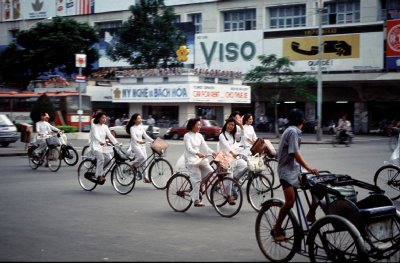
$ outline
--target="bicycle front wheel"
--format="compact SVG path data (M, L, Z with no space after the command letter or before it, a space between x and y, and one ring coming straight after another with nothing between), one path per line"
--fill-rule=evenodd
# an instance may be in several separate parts
M274 190L278 189L281 186L280 181L277 170L278 163L277 159L273 158L270 158L266 163L267 169L266 169L261 173L264 175L268 178L272 185Z
M149 168L149 178L155 188L158 189L162 190L166 188L168 180L170 179L173 173L173 169L171 165L166 159L160 158L159 159L155 159L152 163Z
M55 172L59 170L61 166L60 152L58 148L50 148L47 150L46 159L47 157L48 168L53 172Z
M283 205L283 201L275 199L264 204L257 216L255 226L256 238L258 245L265 257L274 262L287 262L291 260L295 254L296 250L301 244L302 235L299 231L300 227L298 222L292 210L288 214L282 222L282 228L285 234L286 240L281 242L276 242L273 233L274 233L273 228L277 220L280 209Z
M229 177L225 177L221 180L217 180L213 185L211 191L211 202L217 213L224 217L232 217L236 215L240 210L242 205L243 199L241 188L237 181ZM234 202L229 202L230 198L233 198Z
M362 236L353 224L342 216L334 215L327 215L314 223L307 238L309 256L311 262L369 262L368 259L366 250Z
M79 159L79 156L77 151L70 145L66 145L64 149L64 154L63 159L66 164L70 166L72 166L76 165Z
M40 159L38 157L28 156L29 162L29 166L33 169L37 169L40 165Z
M377 186L381 189L385 191L385 195L387 195L390 199L395 200L399 199L400 197L400 168L397 166L390 164L389 165L385 165L379 168L376 172L374 178L374 182L375 186Z
M87 159L89 160L84 160L79 164L78 169L78 181L80 185L83 189L87 191L91 191L96 188L97 184L97 179L95 176L96 166L96 162L95 160L91 160Z
M114 188L118 193L125 195L131 192L133 189L135 185L136 180L135 179L135 175L134 171L131 166L127 163L118 163L120 164L116 164L112 171L111 176L111 181Z
M192 186L188 176L180 173L176 173L170 178L167 183L167 191L166 189L167 199L168 203L173 210L177 212L184 212L188 210L192 203L191 196L190 198L190 193L192 190Z
M270 181L265 175L261 174L253 174L251 177L250 175L247 185L246 193L248 201L255 211L259 212L263 203L268 199L272 198L273 196L273 189Z

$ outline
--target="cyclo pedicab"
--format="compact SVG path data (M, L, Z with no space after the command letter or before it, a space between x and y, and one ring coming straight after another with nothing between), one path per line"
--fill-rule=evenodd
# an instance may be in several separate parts
M319 177L309 173L301 173L301 186L296 192L296 200L295 205L285 218L282 224L286 239L280 242L274 240L273 230L280 208L285 201L275 198L266 200L256 218L255 229L257 242L263 254L270 260L274 262L286 262L291 260L296 253L309 257L311 262L375 262L379 261L400 262L400 214L391 199L387 197L379 187L353 178L349 175L339 174L333 174L328 171L321 171ZM323 195L319 202L319 206L326 214L312 223L307 222L303 205L304 199L310 208L311 200L311 188ZM369 196L357 202L357 194L355 186L369 191ZM304 197L298 193L304 192Z

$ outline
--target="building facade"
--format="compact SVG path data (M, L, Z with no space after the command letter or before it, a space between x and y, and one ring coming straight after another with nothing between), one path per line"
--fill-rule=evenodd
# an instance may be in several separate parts
M190 69L226 72L231 71L244 74L259 64L258 56L262 54L275 54L279 57L286 56L294 63L293 70L316 76L320 63L322 74L322 95L315 89L312 93L322 96L322 125L327 124L331 120L335 121L345 113L349 114L356 133L366 133L376 128L382 119L394 119L400 117L397 111L400 99L400 0L245 0L206 0L202 1L176 0L165 0L166 4L174 7L178 24L192 23L192 31L188 31L188 46L191 52L185 66ZM52 0L32 1L2 0L1 2L0 44L5 45L10 43L18 30L32 27L37 22L56 15L66 16L101 27L102 39L98 46L101 55L114 36L116 31L130 15L128 7L137 1L122 0L112 4L106 0ZM184 106L171 106L167 101L129 101L117 102L114 97L115 87L119 85L133 85L151 83L165 84L166 90L172 84L153 77L144 77L141 83L137 83L137 78L120 78L120 83L114 83L103 86L90 84L101 82L90 82L87 90L103 88L109 92L106 102L97 101L99 105L112 103L116 109L124 108L133 111L140 111L145 116L151 114L161 117L161 109L181 123L181 119L189 116L202 114L193 106L190 110L186 108L188 101L182 102ZM274 105L271 101L276 92L276 82L272 80L264 83L261 87L251 91L252 95L250 103L246 103L224 100L227 108L220 110L213 108L215 114L222 118L229 110L238 110L243 113L251 112L257 117L263 115L274 118ZM280 115L284 116L292 107L304 108L308 121L317 120L317 102L311 102L295 95L291 86L282 89L278 107ZM112 62L102 55L98 63L99 68L123 67L130 66L122 61ZM217 78L210 79L198 79L199 83L214 80L215 88L220 89ZM34 9L35 3L43 3L41 10L38 5ZM188 75L186 84L190 86L191 81ZM221 107L214 105L210 100L209 107ZM317 34L321 23L321 35ZM208 107L206 101L201 104ZM321 53L318 47L321 43Z

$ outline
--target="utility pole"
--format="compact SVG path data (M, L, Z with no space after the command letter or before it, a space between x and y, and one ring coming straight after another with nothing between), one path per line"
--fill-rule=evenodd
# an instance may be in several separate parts
M323 0L319 0L317 11L318 13L318 26L319 24L318 33L318 61L317 90L317 136L316 140L321 142L322 136L322 83L322 60L323 56L322 43L322 22L323 4Z
M82 87L86 81L84 77L82 75L82 68L86 67L86 54L76 54L76 59L75 57L76 63L76 67L80 68L79 69L79 75L76 79L77 82L79 82L79 97L78 108L78 112L77 112L79 120L79 124L78 128L79 134L82 130L82 113L83 115L82 106L82 97L81 93L82 91Z

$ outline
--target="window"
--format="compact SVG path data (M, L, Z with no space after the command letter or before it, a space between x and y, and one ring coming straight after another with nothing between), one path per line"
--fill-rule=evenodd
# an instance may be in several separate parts
M236 31L255 30L256 28L256 10L254 9L248 9L244 10L239 10L223 12L224 22L224 31L227 32L232 31Z
M193 14L189 15L190 21L194 23L195 29L195 33L202 33L202 16L199 12L198 14Z
M337 1L330 3L331 2L324 3L323 25L346 24L360 22L360 1Z
M180 23L181 21L181 16L180 15L176 15L175 18L175 23Z
M118 30L122 27L122 20L116 20L116 21L96 22L94 26L98 29L100 37L100 43L102 43L102 41L109 43L113 40L115 40L114 37L116 37L116 34ZM100 46L100 49L104 49L106 47Z
M270 22L270 28L286 28L301 27L306 26L306 5L292 5L294 6L289 6L273 7L269 8Z

